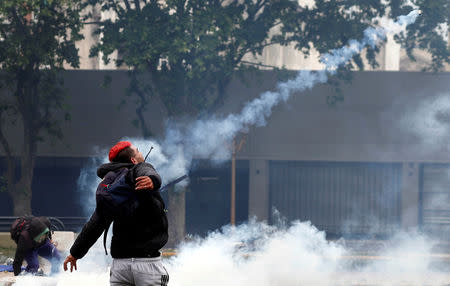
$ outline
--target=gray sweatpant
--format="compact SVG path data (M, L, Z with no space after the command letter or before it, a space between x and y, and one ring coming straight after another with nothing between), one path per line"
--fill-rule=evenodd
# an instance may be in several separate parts
M167 286L169 279L168 273L163 265L160 257L155 258L135 258L117 259L113 259L110 274L110 285L115 286L128 286L132 285L139 286Z

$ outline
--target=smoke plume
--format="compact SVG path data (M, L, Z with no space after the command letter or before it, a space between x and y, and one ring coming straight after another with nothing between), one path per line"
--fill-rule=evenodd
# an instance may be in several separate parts
M437 261L431 250L433 243L430 238L416 233L400 233L389 241L385 242L377 250L366 248L356 253L342 241L327 241L324 232L320 231L308 222L295 221L291 223L275 226L253 221L245 224L234 227L227 226L218 231L212 232L205 239L198 238L180 246L178 255L164 261L170 276L169 286L204 286L208 285L225 286L233 285L237 286L256 285L264 286L333 285L447 285L450 278L447 270L431 265ZM56 285L73 286L81 284L85 286L108 285L108 270L91 264L83 258L78 264L85 269L74 273L63 273L51 278L27 277L19 277L15 286L42 285Z
M294 79L279 83L274 91L268 91L263 93L258 97L247 103L239 113L229 115L223 118L213 117L188 123L173 123L167 127L165 138L159 142L138 142L147 151L150 145L157 146L153 155L152 163L168 182L188 172L193 158L207 158L220 161L229 159L232 151L230 147L233 139L239 132L247 132L250 126L260 127L265 126L267 118L271 115L273 108L282 102L286 102L292 95L312 88L317 84L326 82L329 75L335 74L338 67L351 60L353 56L360 53L366 47L373 47L385 39L387 33L399 32L414 21L420 13L417 9L404 16L400 16L397 21L384 21L382 27L368 28L364 31L364 38L360 41L350 40L347 46L329 52L321 57L321 61L325 64L326 69L318 71L299 71Z

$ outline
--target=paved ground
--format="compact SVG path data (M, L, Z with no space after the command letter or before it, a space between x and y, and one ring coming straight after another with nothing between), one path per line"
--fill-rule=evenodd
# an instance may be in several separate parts
M373 286L375 285L416 286L430 285L435 286L446 286L450 285L450 274L446 273L436 273L431 277L427 277L425 281L423 277L414 277L414 274L406 277L387 277L381 273L369 273L347 272L338 272L324 279L328 280L323 282L325 283L320 286ZM47 277L33 277L33 282L36 281L36 285L45 286L56 286L58 282L55 278ZM13 286L16 279L11 273L0 273L0 286ZM317 283L308 283L306 276L304 285L314 285ZM25 279L21 277L17 277L17 279ZM281 286L285 283L279 285Z
M13 273L9 272L0 272L0 279L3 279L7 277L14 277Z
M49 277L33 277L33 284L35 280L36 281L36 285L43 286L56 286L58 281L53 278ZM5 273L0 273L0 286L13 286L16 281L16 279L25 279L21 277L15 277L12 275L5 275ZM29 285L28 282L27 285Z
M13 273L5 272L0 272L0 286L8 286L12 285L15 281Z

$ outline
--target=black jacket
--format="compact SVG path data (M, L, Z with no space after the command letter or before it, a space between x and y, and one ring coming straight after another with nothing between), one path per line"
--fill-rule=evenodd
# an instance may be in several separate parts
M17 246L14 260L13 264L14 276L20 274L23 261L27 254L45 243L46 242L38 243L34 240L36 236L43 232L47 227L49 230L51 225L49 220L45 217L31 217L31 219L26 225L15 242L16 242ZM49 237L51 240L51 234L49 231Z
M154 190L144 190L136 191L137 199L139 203L137 208L133 214L129 217L114 220L113 229L113 235L111 245L111 256L114 258L124 258L155 257L160 255L159 250L167 243L168 237L168 227L167 218L165 212L165 204L158 191L161 185L161 181L160 177L151 164L145 163L141 163L136 165L124 163L109 163L101 166L97 171L97 175L102 178L110 171L116 172L123 168L128 168L129 172L127 174L126 181L134 188L135 179L140 176L148 176L152 179L154 186ZM71 255L78 259L82 258L101 235L105 229L113 219L102 213L96 208L89 221L85 225L70 250Z

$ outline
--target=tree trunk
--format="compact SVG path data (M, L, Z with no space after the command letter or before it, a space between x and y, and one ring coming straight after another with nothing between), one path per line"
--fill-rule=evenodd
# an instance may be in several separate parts
M18 101L19 111L21 115L23 126L23 148L20 161L21 172L19 181L17 183L9 184L9 192L14 204L13 213L15 216L30 215L32 214L31 204L32 192L31 184L33 179L37 145L37 136L39 132L40 119L38 105L39 100L37 90L39 81L39 77L33 76L33 71L23 71L22 77L18 81L16 94ZM12 181L15 178L8 178Z
M184 240L185 234L185 190L175 191L173 187L169 189L168 196L168 212L169 234L169 240L167 246L172 248L177 246L181 242Z
M149 104L148 99L152 95L147 91L140 87L142 80L141 82L138 78L139 75L137 71L134 70L129 73L130 81L129 88L131 93L136 95L139 100L136 110L138 126L139 126L142 132L144 138L147 139L153 136L151 129L144 115L147 110L148 104Z
M31 203L32 195L32 190L31 186L34 173L34 167L35 155L32 153L35 153L35 147L32 146L36 144L25 141L24 153L21 158L21 175L20 180L16 183L8 184L9 193L12 199L14 205L13 210L13 215L15 216L32 215ZM12 182L13 178L8 179Z
M28 215L32 214L31 204L32 194L32 183L34 172L35 152L35 143L29 141L34 140L26 136L24 144L25 145L24 152L21 159L21 176L19 181L13 188L13 192L10 192L14 205L14 216Z
M9 190L9 193L12 199L14 205L13 208L13 215L16 216L30 215L32 214L31 205L31 181L29 185L30 186L24 186L22 183L21 185L17 184L12 190Z

